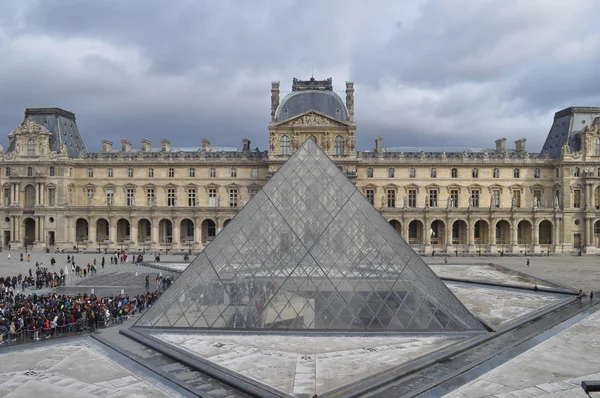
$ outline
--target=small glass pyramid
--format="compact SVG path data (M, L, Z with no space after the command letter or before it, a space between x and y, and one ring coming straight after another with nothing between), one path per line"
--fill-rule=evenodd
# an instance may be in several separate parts
M460 302L412 249L312 140L308 139L204 250L157 303L138 320L134 326L269 331L442 331L483 330L482 325Z

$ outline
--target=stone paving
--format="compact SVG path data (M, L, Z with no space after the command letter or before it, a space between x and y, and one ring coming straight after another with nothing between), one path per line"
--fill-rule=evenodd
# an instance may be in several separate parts
M181 397L179 393L154 381L150 382L140 375L134 373L110 359L95 347L83 341L32 347L3 354L0 361L0 397L33 397L38 396L62 398L71 396L84 397L158 397Z
M582 380L600 380L600 335L596 332L600 327L600 310L596 312L586 318L509 361L497 367L447 395L446 398L477 398L490 397L503 398L526 397L586 397L580 386Z

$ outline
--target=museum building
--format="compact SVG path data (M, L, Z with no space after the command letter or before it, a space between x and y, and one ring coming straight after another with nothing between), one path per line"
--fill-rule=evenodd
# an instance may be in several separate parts
M320 81L313 78L306 81L294 79L291 92L281 98L279 82L272 82L268 151L252 149L250 139L243 138L241 147L211 146L210 140L202 139L200 147L175 147L166 138L157 146L144 139L138 149L128 140L122 140L120 150L104 139L100 152L88 152L73 113L57 108L27 108L23 122L9 134L8 149L1 148L0 199L2 212L1 245L45 247L77 247L83 250L109 249L198 251L205 247L307 139L312 139L415 250L422 253L536 253L581 251L585 253L597 253L600 242L600 107L571 107L557 112L543 147L537 152L527 152L525 139L516 140L514 148L506 148L506 138L496 140L494 148L448 147L384 147L382 138L376 138L374 148L362 150L356 148L356 124L354 118L354 83L346 82L345 101L333 90L332 78Z

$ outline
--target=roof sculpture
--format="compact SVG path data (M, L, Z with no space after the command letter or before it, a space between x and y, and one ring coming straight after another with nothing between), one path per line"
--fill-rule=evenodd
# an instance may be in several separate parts
M308 139L203 251L159 301L142 316L134 326L215 329L235 329L265 331L441 331L482 330L482 325L460 302L423 261L313 141Z

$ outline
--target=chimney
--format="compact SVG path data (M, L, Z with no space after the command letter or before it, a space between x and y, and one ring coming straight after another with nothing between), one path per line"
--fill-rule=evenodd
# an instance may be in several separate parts
M130 152L131 150L132 143L130 141L126 140L121 140L122 148L122 152Z
M210 151L210 141L207 139L202 139L202 145L203 151L208 152Z
M162 147L162 151L165 152L169 152L171 149L171 143L169 140L163 139L161 141Z
M279 105L280 91L279 86L280 88L280 82L278 81L272 81L271 84L271 120L274 121L275 119L275 114Z
M251 143L249 139L245 138L243 140L242 138L243 148L243 152L249 152L250 150L250 143Z
M111 152L112 150L113 142L106 140L102 140L102 151L105 152Z
M496 152L498 152L502 153L506 151L505 146L506 138L502 138L495 141L496 145Z
M354 82L350 81L346 81L346 105L348 112L348 120L353 123L354 113Z
M145 140L141 140L141 148L142 152L149 152L151 148L151 142L147 140L143 139Z
M522 153L526 152L526 139L524 138L520 139L515 141L515 148L516 152Z
M377 137L375 141L376 147L375 145L375 150L377 154L381 154L382 152L382 141L383 141L382 137Z

